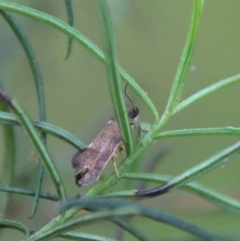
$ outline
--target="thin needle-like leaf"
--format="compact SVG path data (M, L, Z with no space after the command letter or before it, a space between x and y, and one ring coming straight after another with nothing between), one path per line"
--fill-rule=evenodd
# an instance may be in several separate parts
M169 97L167 106L165 111L159 124L159 128L166 123L166 122L172 114L181 97L187 74L189 70L190 63L192 58L194 49L195 47L200 20L202 13L205 0L194 0L193 3L193 8L192 15L191 24L187 39L185 45L177 71L171 90Z
M14 187L0 186L0 192L10 193L14 194L18 194L28 196L35 196L35 191L33 190L18 188ZM41 198L46 199L52 201L59 201L59 199L57 195L56 194L41 192L40 195Z
M90 234L79 232L66 232L68 233L61 234L60 237L63 238L70 240L89 241L118 241L115 239L113 239L97 235Z
M3 142L3 167L1 171L1 175L3 180L4 185L6 185L11 186L12 184L15 171L16 156L15 147L15 139L13 127L9 126L2 126L3 132L4 141ZM6 194L1 196L0 201L0 210L1 210L0 214L0 218L4 218L6 210L7 210L9 202L9 195L7 192ZM8 107L4 101L0 100L0 109L5 110L3 111L8 111Z
M181 186L182 189L200 196L201 197L223 208L233 212L236 213L240 214L240 201L238 201L220 193L206 186L200 184L196 182L191 182ZM137 180L148 181L156 183L161 183L159 184L165 183L173 179L173 177L150 173L125 173L119 178ZM106 197L112 197L116 198L125 197L125 198L134 197L136 198L136 190L130 190L126 191L108 193L101 196Z
M121 228L127 232L128 232L134 237L140 241L149 241L149 237L148 239L140 230L135 227L129 222L125 219L127 219L127 217L124 218L124 221L122 218L118 217L111 217L106 219L116 224L119 228ZM101 209L96 208L92 207L94 208L89 208L85 209L88 211L95 212L101 211Z
M52 180L58 194L60 200L65 200L66 198L65 188L64 187L61 178L55 165L47 151L45 146L42 142L33 125L31 121L25 112L22 108L17 102L17 101L13 99L9 96L1 89L0 90L0 98L4 100L14 112L17 116L19 120L19 121L26 132L36 151L41 160L44 164Z
M0 228L5 228L14 229L18 230L22 232L26 235L26 238L29 237L30 233L28 229L21 223L20 222L7 219L0 219Z
M65 3L67 11L68 22L69 26L73 27L73 16L72 1L70 0L65 0ZM68 40L67 51L65 59L68 59L71 53L73 40L72 39L71 37L68 37Z
M106 0L96 0L97 4L101 17L105 43L107 61L106 64L111 97L113 104L115 113L120 129L122 138L126 148L127 154L131 154L133 147L133 143L130 124L128 114L126 109L125 104L120 78L118 63L117 54L116 50L112 24L110 14Z
M41 121L46 121L46 116L45 111L46 113L45 106L45 100L44 96L43 83L39 67L33 50L29 41L27 37L19 25L12 16L11 14L6 11L2 10L0 10L0 12L4 18L8 23L14 32L16 36L21 44L23 48L27 58L34 78L39 106L40 118Z
M48 123L39 121L32 121L32 123L36 129L37 128L40 131L47 133L51 135L59 138L63 140L72 145L78 149L82 149L86 147L86 145L76 137L71 134L68 132L58 127ZM20 125L19 121L13 115L9 113L3 112L0 111L0 123L10 125Z
M190 129L174 130L162 132L154 136L154 139L166 138L173 137L193 136L203 136L217 135L215 136L221 135L228 136L226 135L232 136L236 136L240 135L240 128L233 127L229 126L229 127L201 128Z
M0 12L9 25L11 27L22 46L29 62L30 67L34 78L36 89L38 100L40 121L46 121L45 100L44 98L43 83L39 67L34 53L29 41L28 41L27 37L23 31L20 26L11 15L11 14L6 11L2 10ZM41 190L43 175L43 165L40 161L39 168L39 170L36 190L36 194L35 199L33 205L31 217L33 217L37 210L38 205L39 201L39 194ZM44 144L46 145L46 135L45 133L41 133L41 137Z
M161 186L150 190L142 191L137 191L137 195L139 196L152 197L160 195L180 187L186 184L191 181L196 179L204 174L208 173L208 172L232 159L238 155L239 155L240 147L240 141L227 148L215 155L211 157L203 162L175 177L173 179Z
M119 218L109 218L108 220L114 223L123 230L129 233L134 237L140 241L149 241L150 239L146 237L147 236L143 234L142 231L141 231L137 228L133 226L130 222L127 222L126 218L126 216L124 220Z
M189 97L177 105L173 112L173 114L175 114L181 110L185 108L199 99L200 99L209 94L215 91L225 87L229 85L237 82L240 81L240 74L233 76L222 80L213 84L202 90L201 90L198 92Z

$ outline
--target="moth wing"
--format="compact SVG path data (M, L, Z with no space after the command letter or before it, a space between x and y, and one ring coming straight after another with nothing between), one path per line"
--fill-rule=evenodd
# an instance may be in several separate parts
M100 175L110 159L112 158L119 147L122 143L122 141L121 137L115 137L113 136L109 138L109 140L104 144L108 147L106 148L102 148L101 153L98 157L98 159L96 162L95 168L99 174Z
M96 160L97 160L100 153L99 151L92 148L86 148L82 150L81 150L74 155L72 159L72 165L75 170L75 177L76 185L80 186L83 185L87 185L93 182L98 176L96 176L93 172L95 165Z
M76 184L79 186L84 185L88 185L98 178L101 174L103 170L108 162L112 157L122 142L121 138L118 124L115 118L112 118L107 125L103 130L89 146L85 149L78 152L72 159L72 164L75 170L76 175L75 176Z

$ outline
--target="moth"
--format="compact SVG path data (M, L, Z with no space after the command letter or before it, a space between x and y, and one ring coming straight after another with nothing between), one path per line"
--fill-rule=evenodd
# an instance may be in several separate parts
M106 126L90 145L83 149L79 151L73 156L72 161L72 165L75 170L75 181L77 186L85 186L90 184L97 179L99 179L100 175L110 159L114 161L113 159L117 150L121 152L124 148L124 146L120 132L120 129L116 117L110 119ZM133 105L133 106L128 113L130 122L130 125L134 128L138 127L137 123L137 119L139 112L138 108ZM117 168L115 162L113 162L116 173L118 176ZM126 92L126 86L125 88L125 93L129 99L130 99Z

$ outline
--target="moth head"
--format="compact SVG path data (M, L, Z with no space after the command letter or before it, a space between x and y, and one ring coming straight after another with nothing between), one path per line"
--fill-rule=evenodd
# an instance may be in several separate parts
M137 118L139 114L139 109L136 107L132 107L128 113L130 119L133 120Z
M139 109L135 106L134 106L133 102L129 96L128 97L127 90L127 84L125 85L125 89L124 91L127 98L128 98L131 103L132 107L128 113L130 120L134 120L137 119L139 113Z

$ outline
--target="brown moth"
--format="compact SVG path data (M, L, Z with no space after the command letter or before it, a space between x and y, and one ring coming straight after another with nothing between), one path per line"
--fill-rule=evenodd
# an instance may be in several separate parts
M107 125L91 144L87 147L85 149L81 150L74 155L72 159L72 165L75 170L75 181L77 186L83 186L91 184L94 181L99 178L108 161L114 157L117 150L122 151L124 147L120 132L119 126L115 117L109 120ZM133 107L128 114L130 119L130 123L133 128L138 127L137 122L137 118L139 111L137 107ZM117 169L114 162L115 171L118 176Z

